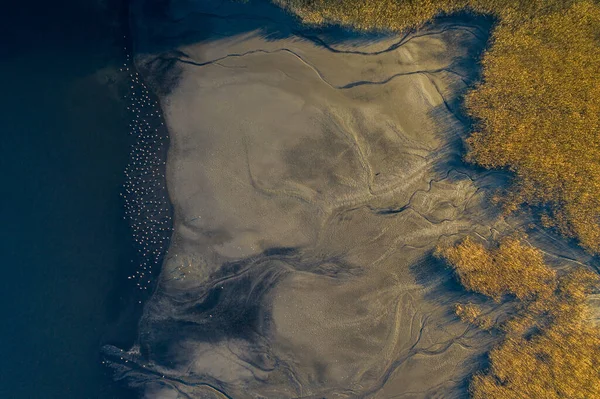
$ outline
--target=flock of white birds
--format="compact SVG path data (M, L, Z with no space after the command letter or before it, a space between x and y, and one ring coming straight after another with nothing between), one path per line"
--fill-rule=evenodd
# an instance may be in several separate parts
M170 205L166 188L165 171L165 156L168 145L168 138L158 102L152 98L149 89L135 69L128 48L123 48L127 53L121 72L128 73L129 88L126 100L131 119L129 127L130 134L136 138L131 148L128 165L125 171L125 180L122 195L125 205L125 217L129 222L132 231L134 244L138 253L139 268L127 278L134 281L139 290L147 290L152 282L153 273L157 274L171 236L172 224Z

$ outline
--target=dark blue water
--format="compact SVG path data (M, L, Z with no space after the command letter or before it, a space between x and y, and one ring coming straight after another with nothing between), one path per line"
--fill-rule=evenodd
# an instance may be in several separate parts
M128 134L128 116L120 99L121 81L116 72L123 61L123 37L127 32L124 4L114 1L64 1L59 3L36 0L3 5L0 38L0 70L2 93L0 97L0 168L2 179L0 241L2 257L0 287L0 398L129 398L133 394L112 381L110 371L101 365L100 347L106 342L127 348L134 339L139 310L138 298L126 277L132 272L134 256L129 229L123 217L123 204L119 195L132 138Z

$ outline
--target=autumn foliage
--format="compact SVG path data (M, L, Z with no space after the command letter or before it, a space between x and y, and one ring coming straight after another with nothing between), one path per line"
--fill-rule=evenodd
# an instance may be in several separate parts
M489 168L508 168L516 173L517 181L511 193L504 197L505 205L511 210L523 203L542 206L548 212L544 219L545 225L554 226L564 234L577 238L584 247L594 252L600 252L600 6L582 1L565 11L527 21L515 27L501 23L496 30L494 44L483 58L483 81L467 97L466 105L469 112L479 123L468 141L470 148L467 159Z
M579 399L600 398L600 329L591 323L587 302L588 296L598 286L598 276L586 269L578 268L560 276L544 263L542 253L517 237L510 237L501 241L498 246L491 248L468 238L459 245L439 251L454 269L460 281L467 289L490 297L497 301L514 299L517 303L517 313L496 327L504 332L504 340L490 352L490 370L475 375L470 386L471 396L476 399L551 399L568 398ZM489 322L482 318L481 310L472 304L457 305L457 314L465 321L489 329Z
M478 292L499 301L506 295L513 295L522 300L540 296L548 296L554 288L556 278L555 272L544 264L542 254L533 247L523 246L518 237L504 239L498 248L492 251L469 238L465 239L459 246L446 249L442 255L453 265L462 284L466 289Z

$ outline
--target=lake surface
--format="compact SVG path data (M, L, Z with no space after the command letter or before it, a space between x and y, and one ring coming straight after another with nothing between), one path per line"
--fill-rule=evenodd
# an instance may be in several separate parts
M117 71L124 58L123 46L126 34L125 4L115 1L101 3L71 0L59 5L42 1L31 3L14 2L5 11L1 37L0 72L3 78L0 118L3 133L0 160L4 175L1 237L3 257L3 274L0 284L0 307L3 317L0 330L0 398L126 398L135 396L112 379L110 370L101 364L100 347L107 343L128 347L134 340L141 299L127 279L135 266L130 230L123 216L123 202L120 196L132 138L128 134L129 118L120 99L122 81Z

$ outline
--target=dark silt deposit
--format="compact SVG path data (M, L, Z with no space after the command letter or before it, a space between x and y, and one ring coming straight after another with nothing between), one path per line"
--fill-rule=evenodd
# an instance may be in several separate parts
M163 114L170 138L165 175L173 214L172 239L160 161L149 160L146 146L135 150L128 188L136 238L148 262L132 277L141 284L161 260L163 244L170 243L155 290L144 308L135 346L105 346L106 360L119 380L123 380L145 398L383 398L465 397L467 377L485 364L485 355L497 337L461 322L452 311L459 300L479 300L459 287L449 271L431 255L437 245L453 242L470 233L489 240L521 226L549 254L561 259L583 260L584 255L539 230L526 217L498 218L497 209L489 204L489 195L509 181L506 173L479 170L462 163L463 141L469 131L468 121L460 112L461 95L478 79L479 60L492 28L489 20L464 16L442 18L410 34L359 33L336 27L307 27L268 1L188 0L138 1L130 7L135 66L141 75L131 74L139 88L133 108L146 106L146 84L158 95L161 111L150 105L132 127L153 142L156 125L145 118Z

